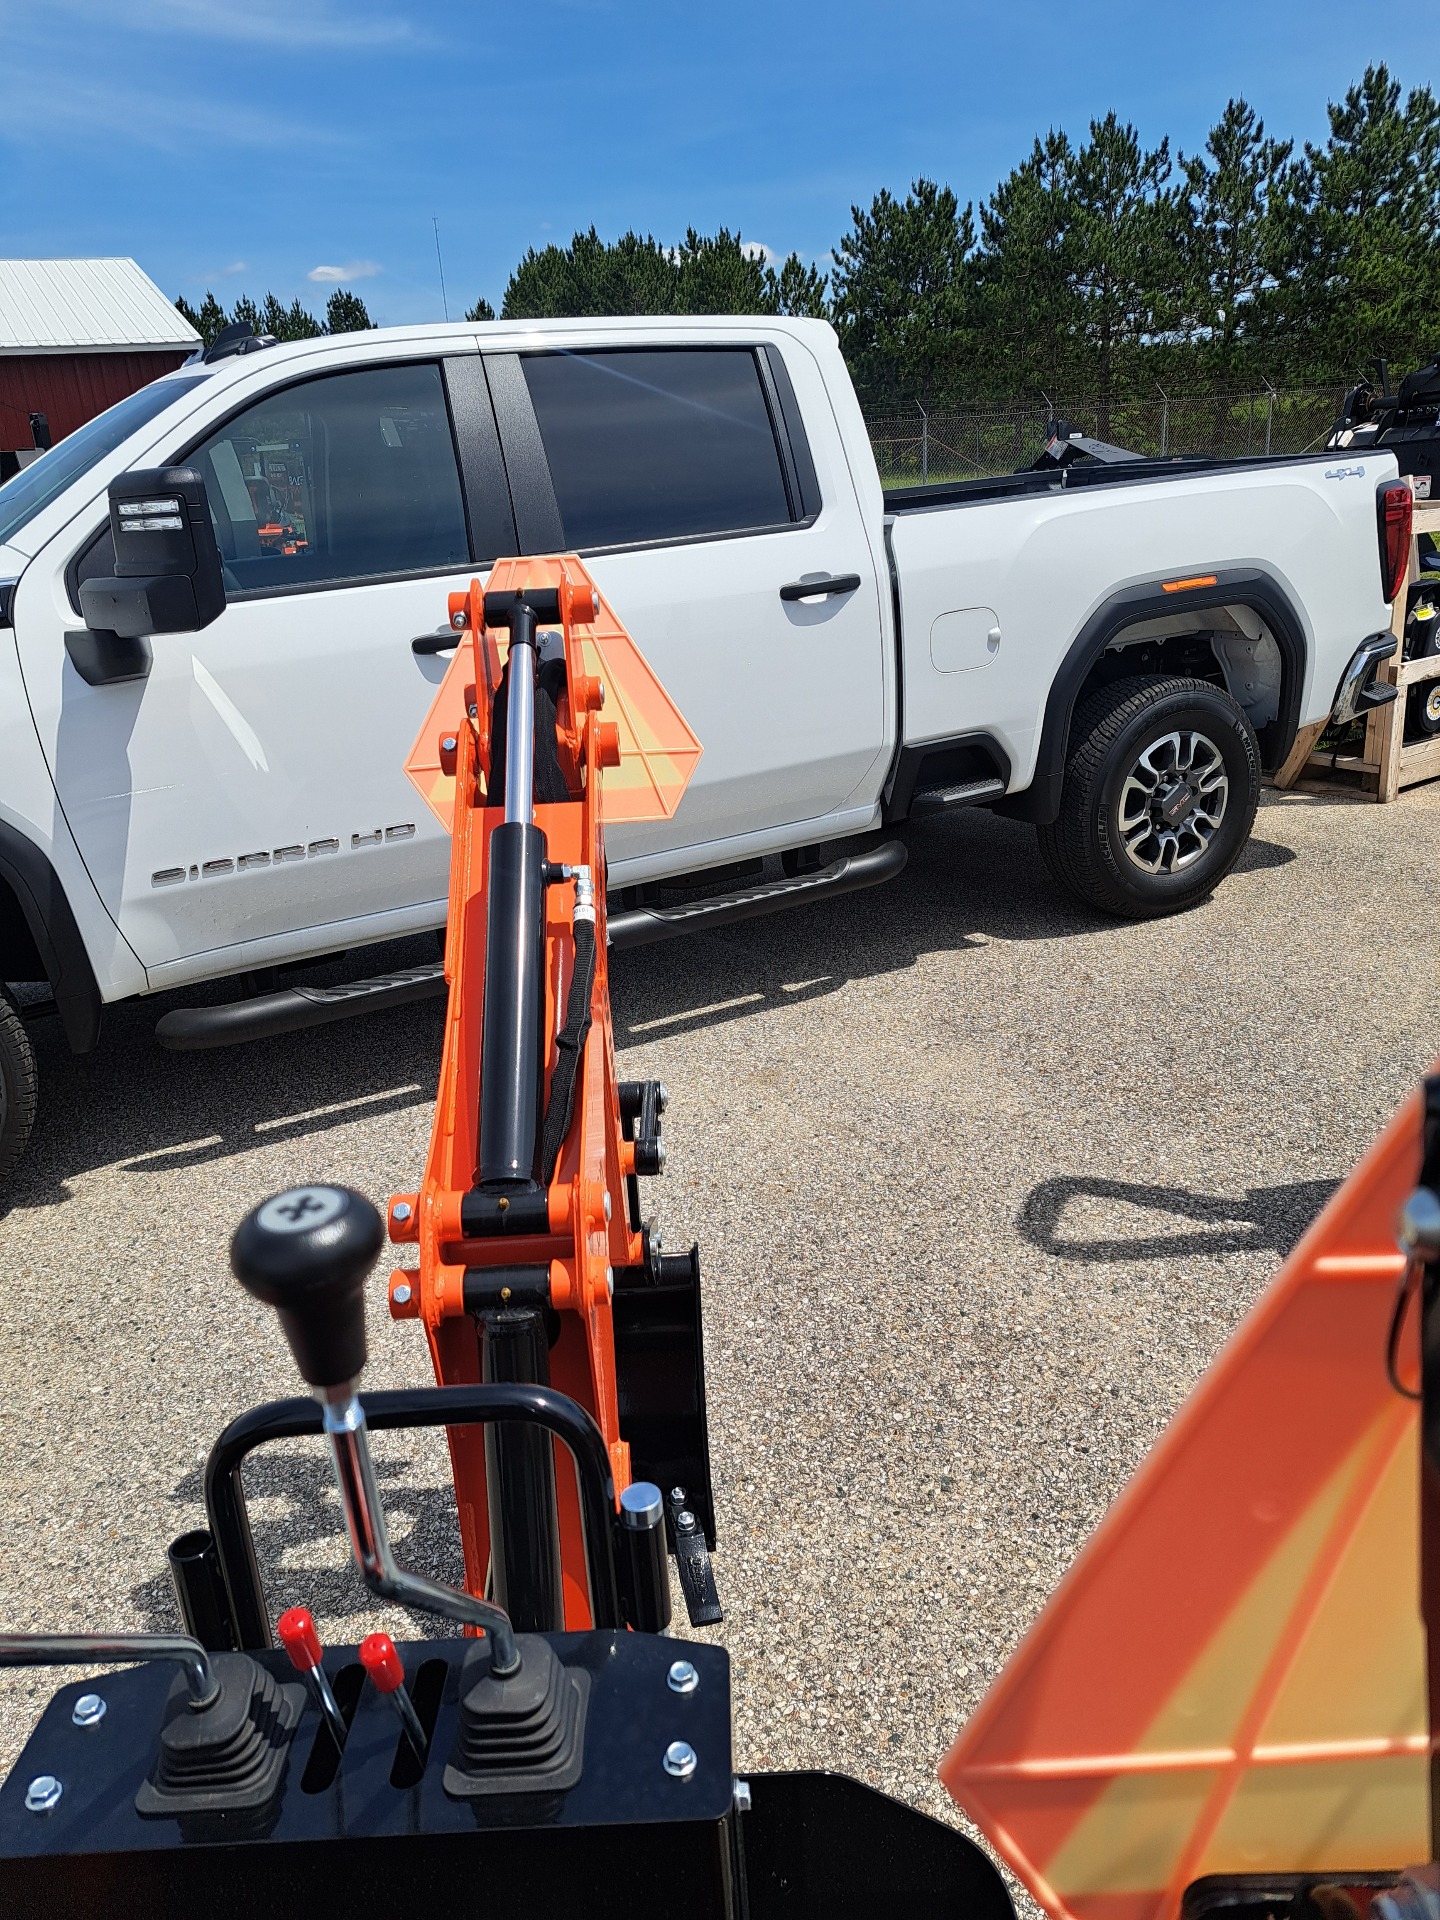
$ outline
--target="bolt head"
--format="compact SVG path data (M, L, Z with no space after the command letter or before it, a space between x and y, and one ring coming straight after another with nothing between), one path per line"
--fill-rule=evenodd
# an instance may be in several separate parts
M678 1694L687 1695L695 1691L699 1683L699 1674L692 1662L687 1659L679 1659L672 1663L667 1673L667 1683L670 1689Z
M608 1190L605 1192L603 1205L604 1217L607 1223L611 1221L613 1214L613 1204L611 1196Z
M663 1758L664 1770L675 1779L686 1780L693 1776L698 1766L697 1756L693 1748L686 1741L674 1741L666 1748Z
M54 1775L42 1774L32 1779L27 1788L25 1796L25 1807L33 1813L48 1813L59 1803L63 1790L62 1783ZM694 1758L692 1753L691 1760L691 1769L693 1772Z
M401 1283L392 1289L391 1298L396 1306L405 1306L410 1303L412 1296L412 1290L409 1284Z
M95 1693L85 1693L77 1699L72 1710L72 1721L76 1726L85 1727L97 1725L104 1717L107 1710L106 1702L103 1697Z
M451 627L457 631L463 631L467 623L467 614L463 611L458 611L451 616Z
M669 1103L669 1096L668 1089L663 1081L657 1084L657 1090L656 1103L657 1111L663 1114L667 1110Z
M394 1220L401 1222L408 1221L412 1215L412 1208L410 1204L405 1202L400 1202L395 1205L392 1211Z
M686 1499L686 1490L681 1486L675 1486L670 1493L670 1501L679 1506L683 1506Z
M607 1293L607 1299L613 1301L614 1289L615 1286L613 1268L607 1265L605 1274Z
M696 1530L697 1526L696 1518L693 1512L687 1508L683 1508L675 1515L675 1523L678 1530L689 1533Z
M1427 1188L1420 1187L1410 1194L1402 1209L1399 1235L1402 1246L1409 1251L1422 1254L1432 1254L1440 1250L1440 1198Z

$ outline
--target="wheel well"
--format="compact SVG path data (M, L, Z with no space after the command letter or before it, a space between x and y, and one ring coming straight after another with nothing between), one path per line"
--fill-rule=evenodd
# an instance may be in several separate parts
M47 971L15 890L4 876L0 874L0 982L29 983L48 980Z
M1298 723L1306 657L1305 629L1283 587L1262 568L1204 570L1193 589L1186 582L1183 603L1177 604L1161 583L1144 584L1118 592L1089 617L1060 662L1047 699L1033 778L1028 788L995 804L995 811L1043 824L1057 819L1076 701L1108 681L1147 671L1189 674L1226 688L1251 717L1266 772L1280 765L1292 744Z
M97 1045L101 1016L100 992L84 941L63 887L47 856L17 829L0 820L0 966L0 979L49 981L71 1051L82 1055Z

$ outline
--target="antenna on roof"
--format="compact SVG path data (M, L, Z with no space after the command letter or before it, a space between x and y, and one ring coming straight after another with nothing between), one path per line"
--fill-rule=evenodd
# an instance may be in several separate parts
M443 266L438 229L438 216L432 216L432 224L434 228L437 257L442 295L442 304L445 319L448 323L448 300L446 295Z

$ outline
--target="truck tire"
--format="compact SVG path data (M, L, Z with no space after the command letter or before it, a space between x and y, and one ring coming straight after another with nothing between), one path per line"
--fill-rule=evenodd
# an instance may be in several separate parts
M1083 902L1120 918L1151 918L1182 911L1205 899L1232 868L1248 840L1258 803L1261 771L1256 737L1243 710L1225 691L1201 679L1139 675L1109 684L1082 701L1074 714L1058 819L1037 829L1042 857L1054 878Z
M15 1002L8 992L0 988L0 1182L6 1178L20 1157L29 1138L36 1111L38 1079L32 1046Z

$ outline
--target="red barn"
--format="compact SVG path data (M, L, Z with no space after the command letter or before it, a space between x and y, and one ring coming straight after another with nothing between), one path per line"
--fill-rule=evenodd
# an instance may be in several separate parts
M200 343L197 334L133 259L114 258L81 260L0 260L0 481L33 456L36 445L57 441L142 385L181 364ZM44 415L37 441L32 415Z

